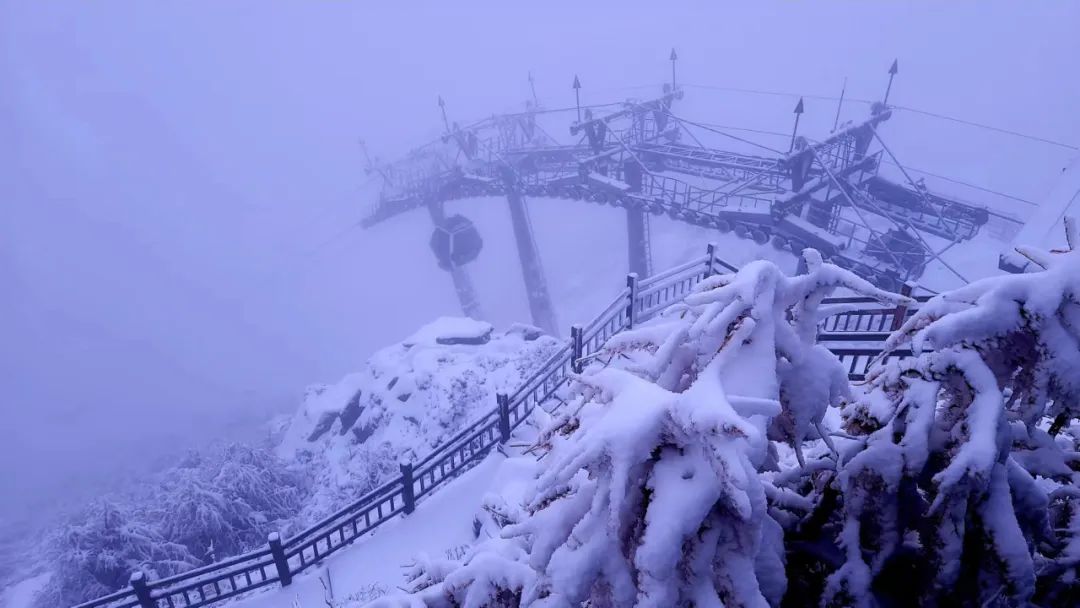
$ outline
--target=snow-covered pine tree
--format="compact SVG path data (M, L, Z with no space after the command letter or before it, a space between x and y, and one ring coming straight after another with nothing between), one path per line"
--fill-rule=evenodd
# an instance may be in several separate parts
M574 378L567 404L538 441L547 462L523 511L491 508L507 521L499 536L480 544L460 566L442 560L420 564L413 574L415 596L406 600L385 598L375 605L391 606L420 601L429 606L778 606L785 591L783 532L768 510L766 485L758 470L776 459L765 434L775 420L776 435L796 446L819 424L825 408L846 394L846 379L839 361L814 344L821 299L840 286L896 304L903 298L881 291L847 271L823 263L815 250L805 251L809 273L791 278L770 262L753 262L735 274L708 277L681 303L668 309L660 318L611 338L583 374Z
M920 308L887 342L890 350L910 345L914 357L878 367L869 375L867 391L845 413L846 427L857 437L836 480L840 508L836 540L843 551L842 564L827 581L825 605L864 606L878 602L903 604L952 603L967 605L1025 605L1034 599L1072 597L1075 601L1078 552L1078 463L1075 438L1054 437L1080 414L1080 254L1076 223L1070 218L1066 223L1070 251L1048 252L1020 250L1044 270L1037 273L992 277L935 297ZM1048 525L1052 514L1058 533Z

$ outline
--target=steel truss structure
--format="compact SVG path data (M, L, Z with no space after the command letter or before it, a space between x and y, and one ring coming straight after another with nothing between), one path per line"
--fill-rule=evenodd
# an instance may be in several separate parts
M651 273L648 216L663 214L681 222L708 227L797 253L807 246L817 249L830 261L856 272L880 287L895 290L919 277L928 263L953 244L972 238L988 220L987 210L931 193L908 177L907 183L898 183L878 174L884 155L899 165L878 132L893 114L885 104L874 104L864 121L844 123L820 142L793 136L790 152L762 154L716 146L717 135L746 142L709 126L682 119L672 109L685 93L667 84L660 96L646 101L630 100L594 112L590 107L566 124L566 115L574 109L543 111L534 106L521 113L497 115L464 127L447 122L445 135L392 164L370 166L385 178L379 202L362 222L365 228L419 207L437 208L449 200L491 196L508 198L535 323L548 330L554 323L524 198L558 197L611 205L626 209L630 270L643 278Z

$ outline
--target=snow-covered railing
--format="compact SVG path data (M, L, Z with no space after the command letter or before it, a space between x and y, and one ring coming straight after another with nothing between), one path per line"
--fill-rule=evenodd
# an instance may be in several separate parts
M406 488L399 476L289 539L283 543L283 552L278 562L279 574L287 573L290 580L292 575L302 571L348 544L357 537L367 533L385 521L405 511L413 501L405 495Z
M887 334L899 328L903 321L916 310L917 306L898 309L883 306L871 298L861 297L839 297L826 299L827 304L848 309L826 317L821 326L821 331L826 334L868 333ZM928 300L931 296L921 295L912 297L919 304ZM911 296L912 286L906 286L900 291L904 295Z
M570 373L570 345L566 344L561 348L525 382L510 395L499 395L504 403L505 414L501 414L502 419L506 421L508 426L512 429L522 424L539 404L545 402Z
M152 582L148 582L143 572L135 572L130 579L130 587L104 597L81 604L77 608L144 608L148 606L175 608L201 606L231 598L282 580L275 562L275 552L280 553L281 544L274 533L267 547Z
M153 596L157 606L176 607L194 605L204 605L210 601L220 601L270 584L280 580L275 565L273 553L281 549L278 541L263 549L242 555L214 564L156 581L153 585L164 592L160 595ZM137 583L133 585L138 590Z
M504 440L501 423L502 412L497 409L490 412L466 429L467 433L459 440L446 443L420 462L419 466L407 463L402 464L403 482L409 495L418 499L430 493L445 481L454 477L487 454L490 448ZM413 505L407 507L406 512L411 512Z
M610 337L632 325L631 317L633 286L621 291L614 301L610 303L603 313L587 325L583 326L577 325L571 327L571 341L572 351L570 355L573 370L579 373L581 364L585 361L587 356L598 350Z
M294 577L397 515L412 513L417 502L482 459L495 447L508 441L513 430L525 422L536 408L553 397L558 390L597 353L611 336L645 321L689 294L695 285L710 275L738 270L717 257L717 247L710 245L706 255L642 280L631 274L627 278L627 285L591 323L571 327L571 338L512 393L497 395L496 407L475 420L419 461L402 463L400 475L289 539L282 540L272 533L265 548L163 579L148 581L142 572L134 573L129 587L75 608L200 608L277 582L286 587ZM860 382L874 360L910 356L910 351L895 351L881 358L881 343L911 310L887 308L866 297L828 298L822 303L839 309L822 324L819 337L847 366L850 379Z

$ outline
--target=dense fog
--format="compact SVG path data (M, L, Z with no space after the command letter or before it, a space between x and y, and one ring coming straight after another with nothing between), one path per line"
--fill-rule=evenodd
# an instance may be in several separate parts
M381 347L400 340L436 316L461 313L453 291L428 250L429 220L422 211L366 231L355 225L379 193L376 177L365 173L365 151L391 160L443 131L437 97L462 124L497 112L522 109L532 77L539 100L547 107L573 106L572 79L581 77L583 102L596 103L643 95L669 79L668 52L678 48L680 78L691 84L805 94L809 110L802 129L829 130L835 101L846 77L849 99L879 99L893 59L902 66L890 99L899 104L1057 141L1080 142L1080 81L1075 76L1080 5L1065 2L837 3L611 3L81 2L1 0L0 15L0 382L3 433L0 447L0 533L103 493L124 479L170 463L187 450L219 439L256 437L271 414L294 411L309 383L337 381ZM890 135L896 151L913 164L1033 201L1041 198L1077 151L911 114ZM698 119L789 132L792 98L692 90ZM606 229L596 214L565 219L575 227L542 236L541 247L614 262L624 253L594 250L587 234ZM499 326L528 318L518 276L479 276L492 286L486 305ZM487 235L486 256L511 258L509 236ZM1032 206L1016 202L1015 215L1026 218ZM611 267L616 286L623 268ZM514 270L512 259L495 269Z

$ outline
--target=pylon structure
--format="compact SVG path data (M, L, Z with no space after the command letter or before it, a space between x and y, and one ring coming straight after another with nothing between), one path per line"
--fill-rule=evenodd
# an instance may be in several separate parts
M400 161L377 167L384 180L383 193L362 224L367 228L410 210L451 200L494 196L507 198L534 324L555 333L555 319L525 198L567 198L625 208L628 240L628 269L643 279L650 274L649 216L662 214L682 222L714 229L797 253L807 246L816 248L833 263L852 270L881 287L895 290L920 276L927 263L951 245L974 237L990 217L986 209L929 192L920 182L892 180L878 173L884 156L898 164L878 132L893 114L885 103L873 104L866 118L841 124L820 141L795 136L790 151L761 154L721 143L739 139L704 124L681 119L672 109L685 93L668 82L656 98L548 111L531 102L525 112L496 115L466 126L447 122L445 135L414 150ZM580 94L579 80L575 77L575 94Z

